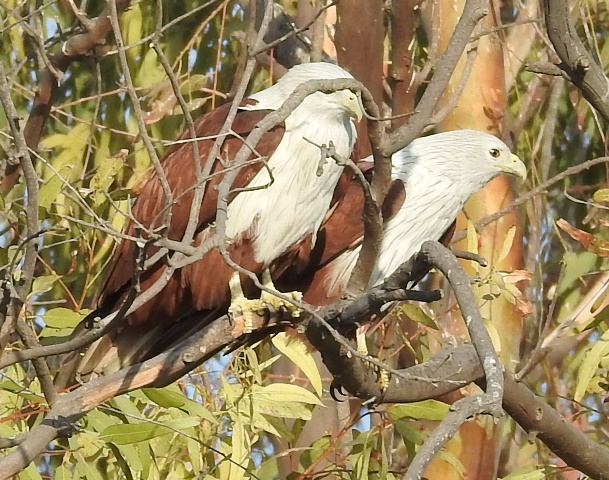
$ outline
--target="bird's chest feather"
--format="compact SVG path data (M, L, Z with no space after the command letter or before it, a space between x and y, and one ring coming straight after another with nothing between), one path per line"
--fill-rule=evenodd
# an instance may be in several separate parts
M267 167L263 167L248 186L256 190L241 193L228 205L227 236L231 239L238 239L240 235L246 235L252 239L256 261L267 264L279 256L289 247L311 233L315 235L328 209L335 188L343 168L330 158L322 160L320 146L332 141L339 156L345 157L350 154L354 136L342 124L330 129L316 124L307 124L287 131L277 149L268 160Z
M395 216L385 224L382 244L373 273L370 280L371 285L379 283L413 255L418 252L425 241L438 240L451 225L463 206L464 196L457 184L448 178L435 176L428 172L413 172L406 180L406 200Z

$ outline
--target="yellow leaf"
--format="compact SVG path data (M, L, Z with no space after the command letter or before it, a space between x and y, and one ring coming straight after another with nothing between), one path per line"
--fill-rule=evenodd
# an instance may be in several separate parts
M592 381L603 358L609 354L609 331L606 331L592 346L586 353L578 373L576 387L573 401L580 402L582 399Z
M435 330L439 330L438 326L432 318L423 311L418 305L404 303L398 306L395 312L399 315L405 315L412 320L425 326L431 328Z
M473 253L478 254L478 236L474 225L472 221L468 219L467 226L467 250ZM471 262L473 268L478 274L480 270L480 265L476 262Z
M318 396L322 396L322 380L314 358L311 352L304 342L300 338L291 336L283 332L274 336L272 342L274 346L297 366L298 366L311 383Z
M503 245L499 254L497 257L496 262L501 262L506 259L509 254L512 247L516 231L516 227L512 226L508 231L506 235L504 240Z
M601 203L609 203L609 189L605 188L606 189L601 189L595 192L593 196L593 198L594 202Z
M249 444L244 425L240 418L234 418L230 443L231 448L227 450L224 444L222 450L229 454L232 461L230 462L225 461L220 463L219 470L221 480L241 480L245 475L247 467L249 462L250 454Z

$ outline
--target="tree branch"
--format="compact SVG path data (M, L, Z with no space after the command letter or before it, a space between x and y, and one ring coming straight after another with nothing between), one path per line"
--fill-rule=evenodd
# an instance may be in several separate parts
M382 154L388 157L414 140L423 130L427 126L437 104L442 96L458 62L470 39L475 28L488 11L482 7L487 3L483 0L467 0L460 18L446 49L438 60L436 70L423 95L417 105L414 113L404 125L389 135L386 142L381 146Z
M609 80L601 67L588 52L578 36L571 18L571 13L568 0L543 0L543 10L549 39L562 62L557 65L566 75L571 82L578 87L587 101L609 122Z
M53 71L65 72L73 62L92 53L96 47L105 43L107 36L112 29L110 19L111 4L107 3L101 14L89 23L90 27L86 32L75 34L62 44L60 51L50 56L51 68L45 68L41 70L32 109L24 130L24 134L28 148L36 151L53 103L55 94L60 86ZM17 183L20 173L18 165L8 165L1 186L2 192L8 192ZM116 9L121 14L129 5L129 0L116 0Z

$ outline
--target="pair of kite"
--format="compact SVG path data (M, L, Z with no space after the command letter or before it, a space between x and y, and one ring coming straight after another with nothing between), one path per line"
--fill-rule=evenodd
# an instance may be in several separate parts
M305 302L320 306L336 300L344 290L358 256L363 235L361 186L351 179L332 158L321 163L320 146L332 144L338 157L349 158L358 134L354 123L364 115L357 97L350 89L328 93L316 92L307 96L283 121L264 134L234 178L222 228L230 261L270 282L269 270L278 286L296 286ZM368 286L378 285L421 248L426 240L438 240L451 227L468 197L502 172L525 178L527 169L502 141L491 135L473 130L459 130L420 138L392 156L392 187L383 207L384 235ZM199 117L195 122L199 159L195 159L191 142L175 143L161 160L164 178L153 172L139 187L125 234L146 239L150 231L162 232L171 240L180 242L188 229L198 174L210 172L194 222L194 247L217 235L218 188L245 139L255 126L292 96L298 86L310 80L353 78L347 71L330 63L312 63L295 66L272 87L250 96L240 106L229 134L224 140L219 154L207 164L208 156L229 113L230 103ZM166 286L145 304L125 317L117 327L89 347L85 355L75 354L62 373L64 383L77 376L107 374L151 357L166 348L181 320L203 311L247 314L249 300L241 295L241 283L246 293L252 288L251 279L234 271L218 249L211 250L199 260L174 270L167 267L173 252L162 252L153 242L143 250L147 259L156 258L139 276L139 289L143 294L161 278L169 276ZM141 245L124 239L117 246L93 316L102 317L117 310L132 289ZM357 161L363 171L371 171L372 158ZM257 302L272 302L272 294ZM75 334L85 329L80 325Z

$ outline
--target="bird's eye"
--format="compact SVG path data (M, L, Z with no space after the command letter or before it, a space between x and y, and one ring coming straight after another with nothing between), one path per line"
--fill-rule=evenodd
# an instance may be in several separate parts
M500 151L498 149L494 148L489 150L490 155L494 158L498 158L500 155Z

